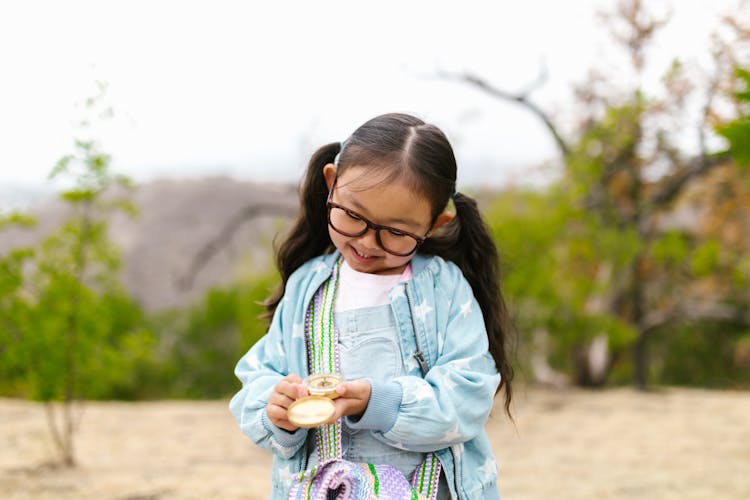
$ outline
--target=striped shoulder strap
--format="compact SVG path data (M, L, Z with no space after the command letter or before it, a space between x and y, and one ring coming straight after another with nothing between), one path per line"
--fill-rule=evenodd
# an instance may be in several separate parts
M311 374L320 373L336 373L340 371L340 362L338 354L338 332L333 323L335 295L339 284L339 271L341 258L335 266L331 277L319 288L309 306L306 317L306 336L308 360L308 366ZM334 423L321 426L317 428L317 450L319 461L342 458L341 419Z

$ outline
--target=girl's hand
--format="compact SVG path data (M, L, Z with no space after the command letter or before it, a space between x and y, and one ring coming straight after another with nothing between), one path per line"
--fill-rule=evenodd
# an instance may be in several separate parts
M365 380L356 380L342 383L337 389L339 397L334 400L336 411L329 423L335 422L339 418L346 416L355 416L362 415L367 408L371 392L371 387L369 382Z
M269 398L266 408L266 413L270 421L278 427L291 432L297 431L298 427L291 423L288 419L288 408L295 400L308 395L306 387L302 384L302 380L300 376L296 374L289 374L276 384L273 392Z

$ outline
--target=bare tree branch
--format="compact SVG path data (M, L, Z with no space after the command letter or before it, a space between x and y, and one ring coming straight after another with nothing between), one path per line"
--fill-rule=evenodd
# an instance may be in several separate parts
M534 103L529 100L529 94L543 83L546 79L546 72L542 71L539 77L534 83L530 85L522 92L516 94L497 88L478 76L467 72L462 74L452 73L439 71L438 75L443 78L471 84L476 87L492 96L500 99L510 101L522 105L542 120L546 127L552 135L559 150L562 157L564 158L568 156L570 149L550 117L540 108Z
M722 52L726 50L718 36L715 33L711 53L716 64L713 74L709 79L705 97L706 99L702 109L702 120L698 127L699 153L702 160L705 161L708 156L708 151L705 126L711 122L710 117L712 112L715 99L720 90L723 75L727 73L727 69L722 62L724 59Z
M208 241L195 255L185 274L176 280L177 286L183 290L190 289L198 273L215 254L232 239L234 235L244 223L256 217L264 215L278 215L290 217L295 215L298 208L297 204L287 203L260 203L247 206L230 219L214 238Z
M667 205L677 197L683 190L687 183L693 179L705 174L713 168L719 165L726 163L729 159L729 155L725 154L718 154L720 155L708 156L702 155L691 160L687 167L678 173L664 181L662 187L653 195L649 201L652 207L659 207Z
M671 9L660 19L648 15L645 4L642 0L620 0L613 15L603 12L598 13L599 18L610 25L610 31L614 39L619 42L627 49L635 69L641 72L645 63L645 48L653 39L656 32L668 23L672 15Z
M697 321L725 321L750 326L750 310L718 302L698 301L689 301L668 311L653 311L645 315L639 325L639 330L645 333L674 322Z

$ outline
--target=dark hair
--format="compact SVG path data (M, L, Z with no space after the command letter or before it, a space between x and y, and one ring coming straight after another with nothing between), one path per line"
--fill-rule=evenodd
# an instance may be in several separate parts
M505 410L510 415L512 367L508 358L511 331L507 312L500 288L499 258L495 244L474 200L469 196L455 192L456 180L456 160L449 141L440 129L413 116L393 113L375 117L358 128L344 143L330 143L318 149L310 159L300 190L301 210L288 235L276 251L276 263L283 281L277 291L266 303L267 315L272 315L284 293L287 280L294 271L311 258L334 250L327 229L327 214L326 201L328 190L323 173L324 165L336 162L339 176L349 167L367 165L369 173L375 170L386 175L377 177L383 182L401 180L431 203L433 220L445 209L450 199L454 200L456 216L441 228L420 247L420 253L438 255L457 264L469 283L482 310L489 342L489 349L501 378L500 386L505 392Z

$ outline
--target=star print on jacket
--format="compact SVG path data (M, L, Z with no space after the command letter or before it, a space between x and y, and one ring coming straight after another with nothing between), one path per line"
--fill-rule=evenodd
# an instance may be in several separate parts
M489 477L495 476L497 472L497 465L492 459L488 457L484 463L479 469L484 474Z
M460 313L463 318L466 318L472 311L472 300L468 300L467 302L461 305L461 309Z
M450 431L449 431L443 435L440 439L441 442L446 443L456 440L456 439L461 437L461 435L458 431L458 425L457 425Z
M419 401L430 398L434 398L434 393L432 389L428 383L424 382L418 384L412 395L413 395L414 401Z
M415 308L415 317L419 319L420 321L424 322L426 318L427 314L434 309L428 305L425 300Z
M278 472L279 480L286 483L286 482L290 482L293 480L292 479L297 475L293 473L292 472L289 466L279 468Z

